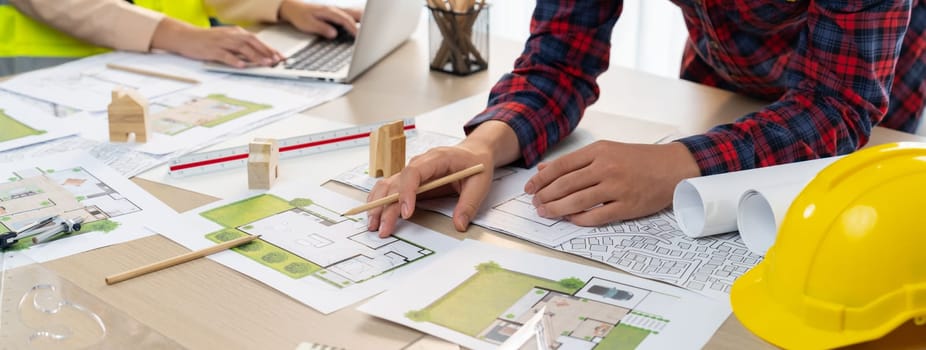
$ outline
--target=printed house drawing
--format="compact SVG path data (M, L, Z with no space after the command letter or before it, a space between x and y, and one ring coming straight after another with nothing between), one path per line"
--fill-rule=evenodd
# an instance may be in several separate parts
M119 216L140 211L139 207L82 168L50 170L29 169L16 172L9 182L0 184L0 225L5 230L17 230L37 220L56 215L66 219L80 217L84 219L84 229L76 234L109 229L118 223L109 220ZM21 249L27 247L25 241L21 241L17 247Z

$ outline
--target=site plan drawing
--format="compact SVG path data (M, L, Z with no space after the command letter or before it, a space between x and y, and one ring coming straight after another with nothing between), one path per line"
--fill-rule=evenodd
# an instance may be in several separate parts
M66 120L62 120L46 113L35 107L20 101L7 95L0 95L0 152L75 134L79 131L76 125Z
M523 192L523 186L536 170L530 169L506 168L511 174L497 178L473 223L558 250L602 262L620 269L643 277L661 280L676 285L725 301L734 280L761 260L761 256L749 252L737 233L694 239L683 234L670 210L666 210L647 217L616 222L593 228L578 226L564 220L539 217L531 203L531 197ZM431 210L450 216L457 198L442 198L418 203L420 208Z
M212 81L181 91L165 95L148 101L152 132L149 136L147 143L128 146L137 151L153 154L165 154L180 150L202 147L227 137L277 120L304 107L301 97L280 91L266 89L256 90L248 86L222 81ZM85 130L84 136L99 141L109 141L106 114L95 115L98 129Z
M226 252L213 255L213 259L260 281L323 313L329 313L378 293L395 284L399 279L458 244L457 240L411 223L403 223L395 236L380 239L376 232L368 232L364 215L347 217L338 214L359 203L318 187L290 184L278 184L270 192L223 201L183 214L180 220L173 222L160 221L151 225L152 229L191 249L199 249L246 235L261 235L260 239Z
M552 349L613 349L619 344L621 349L700 349L730 314L729 305L682 289L616 272L612 272L466 239L456 250L442 256L410 277L400 286L388 290L360 307L361 311L420 330L472 349L493 349L502 344L539 311L544 309L548 324L544 327L545 342Z
M142 223L152 220L169 218L174 212L126 179L84 153L67 153L14 164L0 164L0 172L5 180L0 186L0 232L16 231L34 222L55 215L65 219L79 217L84 220L80 231L63 235L49 242L34 245L30 239L21 239L8 250L14 254L23 253L33 260L41 262L149 235Z

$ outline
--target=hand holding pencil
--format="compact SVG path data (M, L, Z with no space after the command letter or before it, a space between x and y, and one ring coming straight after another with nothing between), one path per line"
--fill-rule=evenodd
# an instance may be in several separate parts
M439 147L413 159L402 172L391 177L380 180L371 191L367 201L377 203L369 210L368 230L379 231L379 237L386 237L394 233L396 224L400 216L406 220L413 215L418 193L423 193L422 198L433 197L455 193L459 193L459 201L454 213L453 221L456 229L462 232L466 229L491 186L494 167L493 155L483 152L473 152L459 147ZM376 200L386 201L391 204L384 205Z

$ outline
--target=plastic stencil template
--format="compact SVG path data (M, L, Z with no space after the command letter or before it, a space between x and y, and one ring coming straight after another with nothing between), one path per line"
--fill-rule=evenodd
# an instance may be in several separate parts
M539 217L531 203L531 196L523 192L523 186L537 170L531 169L505 168L505 174L496 176L496 180L473 223L539 244L572 254L599 261L636 275L664 281L722 300L727 300L730 287L735 279L760 261L761 257L749 252L737 233L694 239L683 234L670 210L634 220L620 221L593 228L581 227L564 220ZM420 202L419 207L451 216L457 198L444 198Z
M33 106L22 102L17 98L11 98L9 94L0 95L0 151L4 151L37 143L45 142L51 140L75 134L79 131L76 124L65 119L60 119Z
M360 307L361 311L426 332L472 349L494 349L506 341L542 309L549 318L544 328L544 342L557 349L700 349L730 314L729 306L686 290L616 272L612 272L551 258L503 248L467 239L455 250L440 257L397 287L390 289Z
M4 254L0 256L0 345L4 349L66 349L118 349L141 348L173 349L180 348L179 344L131 318L37 263L30 261L21 255L16 258L18 268L6 268L11 258Z
M359 203L318 187L278 184L269 192L216 203L183 214L180 220L168 222L160 220L150 228L193 250L199 249L246 235L263 235L260 239L225 252L214 254L210 258L260 281L323 313L329 313L376 294L396 284L399 278L415 270L438 254L443 254L458 244L458 240L405 221L398 230L398 234L388 238L379 238L375 232L367 232L364 214L345 218L339 214Z
M42 262L101 247L150 235L142 223L168 218L175 213L146 192L85 153L67 153L14 164L0 164L0 173L6 181L0 184L0 232L17 231L33 223L52 216L57 216L63 219L81 219L82 225L79 231L61 235L48 242L36 244L30 239L21 239L9 249L8 254L24 253L32 259Z

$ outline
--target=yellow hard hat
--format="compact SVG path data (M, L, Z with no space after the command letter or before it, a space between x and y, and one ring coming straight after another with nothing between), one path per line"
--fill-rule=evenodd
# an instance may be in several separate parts
M831 348L877 339L912 318L918 326L926 323L926 143L895 143L865 149L837 161L819 173L794 200L781 225L777 239L762 262L736 280L730 293L733 311L745 327L767 341L785 348Z

